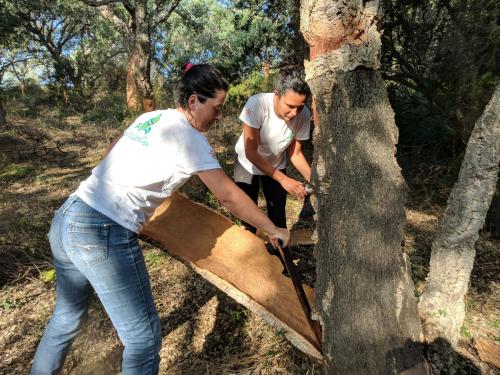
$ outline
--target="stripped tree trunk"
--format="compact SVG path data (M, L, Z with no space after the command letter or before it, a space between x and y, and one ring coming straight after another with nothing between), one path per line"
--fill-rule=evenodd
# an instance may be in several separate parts
M147 98L152 100L153 92L150 77L151 42L148 35L147 30L134 30L135 35L129 39L130 48L129 52L127 70L126 89L127 107L135 111L139 111L143 110L143 100Z
M135 111L150 110L149 107L154 106L153 101L153 90L151 82L151 63L152 43L150 29L151 25L151 21L146 2L136 2L135 7L129 10L131 18L128 29L127 38L129 49L126 86L127 107Z
M101 14L117 28L126 40L128 51L126 86L127 107L133 111L149 111L154 109L153 87L151 81L152 41L151 31L167 20L178 5L181 0L155 2L139 1L134 2L115 0L80 0L87 4L99 8Z
M402 253L401 243L403 239L405 186L395 155L398 133L384 83L379 72L381 42L377 23L380 18L378 2L318 0L303 0L301 10L301 29L310 47L310 61L306 63L306 77L313 93L315 123L313 176L318 206L317 278L315 299L323 329L323 354L327 363L327 372L334 374L423 374L428 372L421 344L421 329L416 306L408 258Z
M432 245L429 276L418 306L426 339L430 341L443 336L453 347L457 345L460 329L463 323L465 312L464 297L467 291L475 255L475 243L478 238L478 232L482 227L495 190L498 177L500 158L500 85L498 85L490 101L471 133L457 182L450 195L447 206L438 226L436 237Z
M128 48L128 61L126 83L127 107L134 111L149 111L154 109L153 87L151 81L151 67L153 43L152 38L152 33L158 26L167 21L179 4L181 0L159 1L90 0L80 0L89 5L99 8L101 14L116 27L125 38Z

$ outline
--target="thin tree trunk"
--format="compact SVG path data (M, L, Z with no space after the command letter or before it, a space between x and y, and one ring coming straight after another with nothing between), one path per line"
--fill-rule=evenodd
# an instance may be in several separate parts
M0 130L2 130L6 127L7 123L6 118L6 111L3 104L3 99L1 93L0 94Z
M401 249L404 223L405 184L394 155L398 135L384 83L378 70L380 57L380 36L377 28L378 2L368 2L363 6L359 1L325 1L303 0L301 11L302 30L311 50L311 61L306 63L306 77L313 93L316 123L314 141L313 183L316 187L318 207L318 242L315 250L317 261L316 301L323 330L323 351L327 364L327 372L333 374L424 374L428 372L421 344L421 332L408 259Z
M4 130L7 124L6 115L6 111L4 106L3 93L2 89L0 87L0 130ZM0 69L0 83L2 83L4 75L6 71L7 66L2 66Z
M70 104L69 94L68 89L66 84L66 80L64 75L59 75L59 82L60 84L63 101L63 102L66 106Z
M464 297L467 292L475 255L475 244L478 238L478 231L483 227L486 215L496 188L498 177L500 158L500 85L498 85L489 103L476 124L470 136L458 179L450 195L447 206L438 226L436 237L432 245L430 268L425 289L418 306L426 339L432 341L440 337L444 338L453 346L457 345L459 334L465 315Z

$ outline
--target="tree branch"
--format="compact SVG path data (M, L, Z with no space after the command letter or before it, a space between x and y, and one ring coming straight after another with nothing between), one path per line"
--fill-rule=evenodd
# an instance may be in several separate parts
M131 33L126 23L117 16L112 6L109 5L104 7L99 8L100 11L103 17L104 17L109 21L122 33L127 36Z
M0 76L11 66L12 66L18 63L27 61L32 57L28 57L22 59L10 61L0 67Z
M122 3L124 7L132 18L133 17L135 16L135 6L128 1L122 1Z
M407 87L419 92L421 91L419 87L415 84L412 78L407 76L403 74L398 74L396 73L392 74L388 74L382 73L383 80L387 80L400 83Z
M152 17L151 24L153 28L156 27L167 20L175 9L176 9L180 2L180 0L172 0L170 6L165 8L165 9L157 11L157 13L152 15Z
M122 1L116 0L79 0L89 5L95 7L97 7L106 6L111 4L122 3Z
M64 36L64 33L61 33L61 39L57 42L58 47L62 50L62 49L67 42L73 38L78 35L79 32L85 29L87 25L83 25L81 29L76 29L77 28L73 25L67 27L69 28L64 30L67 36Z

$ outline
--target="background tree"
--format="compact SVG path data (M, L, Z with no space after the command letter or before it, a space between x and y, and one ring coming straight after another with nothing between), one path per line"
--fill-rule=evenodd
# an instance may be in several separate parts
M2 88L5 75L9 70L14 68L17 64L22 64L28 61L29 57L28 57L21 53L11 54L7 56L3 54L5 50L4 48L0 46L0 50L2 50L2 56L0 56L0 129L2 129L6 126L7 122L6 117L6 111L3 102L4 102Z
M449 198L447 207L440 221L435 239L433 243L429 274L424 293L420 296L419 312L423 322L424 332L427 340L432 341L442 336L456 348L465 314L465 305L464 298L467 291L475 255L475 244L478 238L478 232L483 227L486 215L497 184L500 159L500 85L498 85L482 116L478 120L469 140L458 179Z
M316 300L323 329L323 352L328 365L328 374L348 374L427 373L427 367L420 342L421 328L417 313L408 257L402 252L404 217L404 181L394 156L397 133L385 86L379 71L380 63L379 2L303 0L301 10L301 29L310 47L310 61L306 63L306 76L313 93L315 108L315 121L313 178L318 201L318 242L315 249L317 264Z
M252 74L255 70L260 70L264 63L275 67L284 63L302 63L304 56L304 41L299 31L299 5L297 1L250 1L234 0L222 2L217 0L181 2L167 25L166 23L161 31L165 49L161 50L157 62L168 75L188 60L196 62L209 61L217 65L232 82L238 82Z
M500 77L499 51L500 33L497 2L489 0L466 1L446 0L435 1L410 0L401 2L389 0L384 2L385 7L382 64L382 72L388 86L389 97L396 114L396 120L400 134L400 141L398 145L398 160L411 190L409 207L416 208L425 204L431 211L433 206L445 206L459 173L468 140L475 123L490 98ZM497 186L486 220L484 229L497 239L500 235L500 191ZM427 259L430 255L430 247L422 254ZM427 260L420 265L428 268Z
M78 91L81 86L81 74L75 66L71 54L83 37L90 24L91 13L80 5L64 0L54 1L43 0L38 2L1 0L0 5L11 18L15 20L16 24L32 37L28 50L31 52L40 54L39 61L50 61L54 78L60 86L64 103L69 104L69 97L68 88L71 87Z
M25 53L21 53L17 60L18 64L12 64L9 70L15 78L18 84L22 98L27 96L27 89L29 77L28 76L33 70L34 67L30 63L30 58L29 54Z
M150 102L153 98L153 88L151 82L151 64L153 51L155 30L158 26L167 21L181 0L173 0L166 2L130 1L102 0L81 0L87 4L98 8L103 16L115 26L125 39L128 52L127 65L127 77L126 84L127 106L134 111L143 110L143 100L148 98L148 106L155 106Z
M498 55L500 30L497 19L497 3L491 0L448 0L432 1L414 0L396 1L390 0L385 2L382 66L383 76L388 81L389 96L395 111L401 138L400 159L408 181L420 171L420 167L439 164L447 171L453 168L451 181L455 180L470 132L492 93L499 75Z
M6 73L11 69L17 65L26 63L32 56L25 52L24 46L26 45L27 41L19 31L17 20L12 18L5 8L0 9L0 129L2 129L6 126L7 122L6 118L7 114L4 104L3 83Z

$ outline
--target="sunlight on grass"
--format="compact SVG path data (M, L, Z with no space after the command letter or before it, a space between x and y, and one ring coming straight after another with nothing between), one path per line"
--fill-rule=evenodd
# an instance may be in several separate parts
M31 167L24 164L14 164L14 163L5 167L0 173L0 178L11 179L19 179L27 177L31 175L35 172L35 169Z
M156 250L153 250L149 251L145 251L144 256L146 263L151 266L156 266L160 265L164 263L168 257L168 255L164 252Z
M52 268L53 269L51 269L41 272L40 277L41 280L45 283L49 283L55 281L56 277L56 270Z

